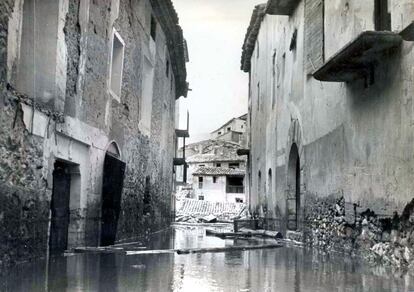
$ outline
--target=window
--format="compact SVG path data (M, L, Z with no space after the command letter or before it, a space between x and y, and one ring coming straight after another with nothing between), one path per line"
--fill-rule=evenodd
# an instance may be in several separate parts
M273 180L272 175L272 170L273 169L269 168L268 173L268 182L267 180L268 187L268 193L267 191L268 196L271 196L273 191L272 188L273 188L272 181Z
M380 31L390 31L391 29L391 15L388 11L388 0L375 0L374 12L375 18L375 30Z
M110 73L110 90L115 96L119 101L121 95L122 77L123 69L124 47L124 43L119 34L114 29L113 31L112 52L110 66L111 66Z
M150 33L151 37L155 42L156 38L156 34L157 26L156 20L154 16L151 16L151 24Z
M243 199L241 198L235 198L236 203L243 203Z
M198 199L199 197L199 200L204 200L204 195L199 195Z
M292 35L291 41L289 49L291 51L296 49L297 37L297 33L298 33L297 29L295 29Z
M213 183L217 183L217 177L215 176L213 176Z
M261 191L261 171L259 171L258 174L258 180L257 189L259 197L260 199Z
M227 177L226 192L227 193L244 193L244 185L243 183L244 177L236 176L234 177Z
M221 163L216 163L216 167L221 167Z
M142 90L142 94L140 104L140 127L144 134L150 135L151 131L152 102L153 98L154 73L154 66L148 58L144 57L143 72Z
M204 164L200 164L199 167L205 167L205 165Z
M221 135L223 133L219 132L218 131L218 135Z
M241 125L241 129L243 129L243 127L245 126Z
M277 54L276 50L275 50L272 57L272 109L274 109L276 97L276 60Z
M199 189L202 189L203 187L203 177L199 177L198 179L199 185Z
M234 169L241 167L240 166L240 164L238 163L229 163L229 168Z
M231 127L227 127L227 131L231 131Z

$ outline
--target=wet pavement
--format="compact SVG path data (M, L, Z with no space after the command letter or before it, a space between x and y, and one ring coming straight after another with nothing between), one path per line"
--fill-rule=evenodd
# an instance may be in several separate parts
M353 259L339 255L323 256L314 251L291 247L284 247L275 249L182 255L174 254L156 254L131 256L111 254L80 254L52 259L49 263L41 261L35 263L20 265L11 271L8 277L0 279L0 290L5 291L149 291L153 292L174 291L194 291L198 292L233 291L245 292L250 291L342 291L414 291L414 278L393 273L383 268L371 268ZM205 237L205 228L179 227L165 232L159 233L153 237L147 246L153 249L212 247L253 244L254 242L243 240L224 240L214 237Z

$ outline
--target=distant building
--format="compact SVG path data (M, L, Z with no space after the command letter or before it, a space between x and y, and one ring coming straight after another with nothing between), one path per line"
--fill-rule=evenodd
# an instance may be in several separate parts
M244 144L247 122L247 113L239 117L234 118L229 121L216 130L211 133L211 139L215 139L234 142L240 144Z
M211 201L226 202L245 202L244 180L246 164L246 158L237 155L237 151L242 147L238 143L220 140L206 140L199 142L190 144L185 147L186 155L187 171L188 183L192 184L192 197ZM177 180L182 181L181 175L182 171L177 170Z
M196 199L202 200L220 202L228 202L245 203L245 198L244 186L245 170L243 169L237 169L221 167L200 167L195 171L193 173L193 185Z

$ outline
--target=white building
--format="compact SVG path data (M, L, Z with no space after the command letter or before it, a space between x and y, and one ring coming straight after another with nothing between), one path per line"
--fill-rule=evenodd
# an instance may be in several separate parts
M221 167L201 167L192 173L193 179L193 186L196 199L217 202L229 202L242 203L246 202L244 189L245 169L237 169Z

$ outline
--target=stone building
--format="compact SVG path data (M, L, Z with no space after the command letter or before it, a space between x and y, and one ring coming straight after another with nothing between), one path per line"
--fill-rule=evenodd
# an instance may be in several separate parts
M178 18L171 1L149 0L128 1L124 0L5 0L0 3L0 266L34 257L58 253L75 246L91 246L108 245L121 240L138 237L168 225L170 221L171 196L173 183L173 159L175 155L176 99L187 94L186 71L185 63L188 57Z
M410 0L367 1L347 0L330 1L318 0L270 0L254 9L243 47L241 70L249 74L248 124L249 132L249 155L250 209L259 216L274 219L278 228L302 231L320 216L345 216L351 233L361 230L358 224L361 212L369 209L369 213L384 219L390 218L396 211L406 219L411 213L412 206L407 204L413 199L414 155L412 144L414 137L413 129L414 61L414 2ZM338 234L345 234L342 226Z
M213 139L222 140L236 142L234 143L244 144L246 140L245 137L247 121L247 114L232 119L210 134L212 140Z

